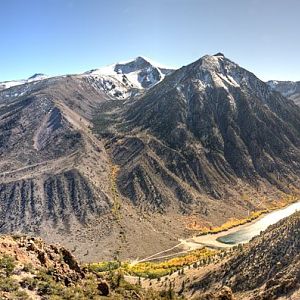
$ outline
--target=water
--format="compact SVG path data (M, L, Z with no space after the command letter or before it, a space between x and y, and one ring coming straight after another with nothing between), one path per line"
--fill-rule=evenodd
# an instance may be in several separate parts
M263 231L269 226L276 223L282 219L292 214L298 210L300 210L300 202L292 204L285 208L272 212L268 214L262 218L248 225L233 233L222 236L216 239L217 241L222 243L229 244L236 244L248 242L250 240L254 237L258 235Z

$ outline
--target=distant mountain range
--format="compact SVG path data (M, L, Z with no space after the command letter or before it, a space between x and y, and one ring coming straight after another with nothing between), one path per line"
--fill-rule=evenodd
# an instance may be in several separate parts
M128 89L146 89L153 86L162 80L167 75L175 70L154 65L142 57L138 57L133 60L126 62L118 63L97 69L88 71L81 75L84 78L91 81L91 84L98 85L107 91L112 97L120 98L125 98L129 96ZM49 78L46 74L37 73L27 79L2 82L0 82L0 91L14 86L24 85L24 84L42 80Z
M28 83L37 81L42 80L48 78L46 75L41 73L37 73L27 79L21 80L16 80L10 81L0 82L0 90L3 90L12 87L25 84Z
M160 82L167 75L171 74L175 69L168 68L152 62L152 60L140 56L135 59L114 64L85 72L86 77L95 82L94 84L98 84L102 85L104 89L114 97L120 97L124 98L129 96L127 92L128 88L145 89L149 88ZM294 101L298 106L300 103L300 82L271 80L267 82L272 90L279 92L284 96ZM42 73L37 73L26 79L0 82L0 90L6 89L11 87L42 80L49 78L50 77Z
M292 100L298 105L300 105L300 82L284 81L277 81L273 80L267 82L270 87L274 90L279 92L286 97Z
M175 244L178 238L192 234L191 229L208 228L220 225L231 219L245 218L252 212L275 206L277 200L287 199L291 195L297 193L300 170L300 109L295 103L272 89L274 84L268 84L219 53L215 55L207 55L192 63L177 70L162 68L140 57L128 62L121 63L80 74L51 77L39 74L20 82L1 83L0 100L0 200L1 232L22 232L39 235L51 243L58 242L74 249L74 253L84 261L116 257L125 258L148 255Z

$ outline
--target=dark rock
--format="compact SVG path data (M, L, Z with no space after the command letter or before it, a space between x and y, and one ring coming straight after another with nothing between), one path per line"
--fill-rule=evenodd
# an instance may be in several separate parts
M97 287L100 293L100 295L104 296L108 296L110 292L109 290L109 286L107 282L105 281L101 281L98 285Z

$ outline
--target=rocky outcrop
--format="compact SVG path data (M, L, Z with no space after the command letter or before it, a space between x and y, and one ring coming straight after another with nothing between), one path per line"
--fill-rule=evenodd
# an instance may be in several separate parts
M68 282L68 284L75 283L86 276L83 270L79 265L73 255L67 250L58 246L45 244L40 238L21 236L0 236L0 257L7 256L11 256L19 266L26 266L30 264L32 268L38 269L41 268L52 269L52 275L56 281L64 282Z
M120 270L100 273L91 270L88 265L82 267L71 253L65 248L51 244L45 244L42 239L23 236L0 236L0 298L14 300L18 299L22 300L29 299L43 300L52 299L70 300L71 299L125 299L129 300L136 299L149 299L164 300L169 299L166 293L161 293L151 290L148 291L142 288L140 284L131 284L125 281L124 276ZM176 300L175 295L172 299Z

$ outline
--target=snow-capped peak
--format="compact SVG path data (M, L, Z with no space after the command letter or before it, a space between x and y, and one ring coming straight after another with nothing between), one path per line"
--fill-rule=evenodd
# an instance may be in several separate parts
M267 83L271 89L276 91L279 92L286 97L291 97L292 99L297 98L297 102L299 102L300 86L300 82L287 81L283 81L271 80L267 82Z
M47 79L48 77L48 76L42 73L37 73L33 75L28 78L27 81L30 82L40 80Z
M178 70L170 77L173 80L166 81L170 89L177 88L178 91L184 95L184 98L188 98L195 93L204 95L213 90L218 89L225 91L230 104L234 110L236 106L234 99L234 95L236 91L243 91L247 93L251 93L257 97L263 99L267 99L272 91L265 84L265 83L257 78L254 74L248 71L224 56L221 52L215 55L206 55L194 62Z
M167 69L158 67L154 65L145 58L139 55L137 58L125 62L121 62L103 67L98 69L89 71L86 74L94 76L109 76L121 81L124 82L124 78L128 81L131 86L138 89L146 89L151 87L161 81L165 76L173 71L172 69Z
M150 63L151 65L161 69L170 70L174 70L178 68L175 67L167 66L156 61L152 59L145 56L138 56L141 58Z
M223 53L218 53L214 55L206 55L194 63L189 66L191 67L198 75L204 85L214 83L214 85L226 88L230 86L237 87L244 85L249 85L251 80L252 82L255 76L251 73L225 57Z
M41 73L37 73L27 78L29 79L16 80L0 82L0 90L8 89L8 88L21 85L28 83L29 83L42 80L49 78L47 75Z

